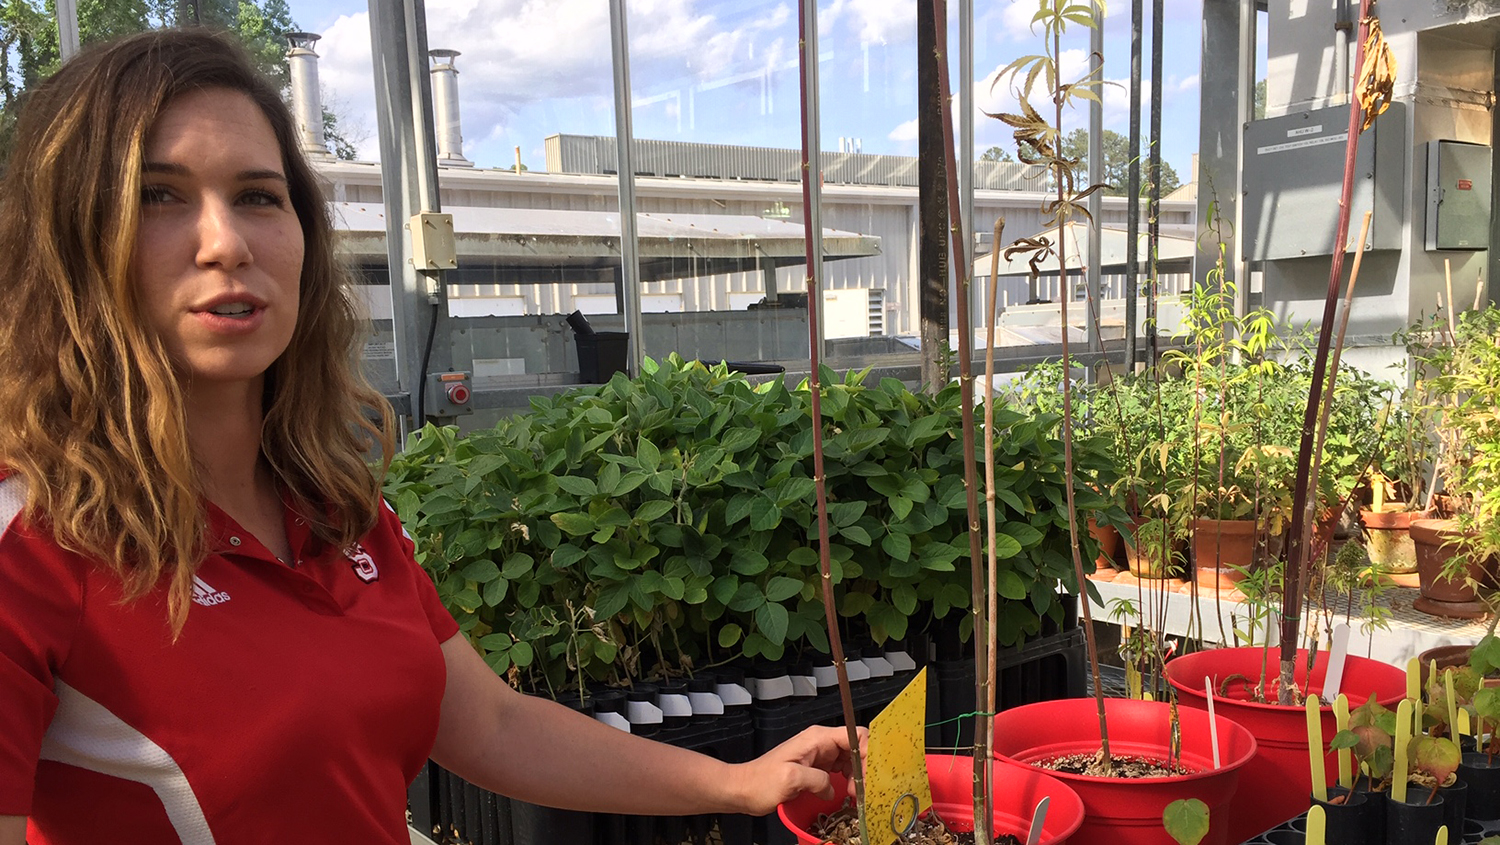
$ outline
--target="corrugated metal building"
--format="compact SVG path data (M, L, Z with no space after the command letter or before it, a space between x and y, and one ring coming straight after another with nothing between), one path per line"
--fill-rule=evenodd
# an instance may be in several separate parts
M879 238L880 255L825 264L825 286L843 317L829 335L915 334L918 326L916 291L918 213L915 158L825 152L822 226ZM637 140L642 174L637 179L638 210L643 213L760 216L801 223L802 205L795 151ZM613 139L558 135L547 138L548 172L448 167L441 168L441 200L444 207L568 209L618 212ZM538 285L498 284L468 272L450 292L453 314L519 314L614 313L614 287L591 282ZM976 170L975 232L989 233L998 216L1006 219L1005 240L1039 232L1045 227L1041 206L1050 197L1025 165L983 162ZM765 295L765 280L754 272L685 278L645 284L643 309L686 312L742 310ZM317 165L335 200L356 203L381 203L380 170L374 163L326 161ZM1168 229L1192 224L1192 202L1164 201L1161 221ZM784 292L804 289L802 268L779 269L777 287ZM1124 198L1106 197L1102 223L1125 224ZM1008 279L1001 303L1025 301L1025 280ZM1166 280L1166 291L1178 290L1183 280ZM1118 280L1106 278L1106 291L1119 289ZM853 314L868 315L865 321L848 319Z

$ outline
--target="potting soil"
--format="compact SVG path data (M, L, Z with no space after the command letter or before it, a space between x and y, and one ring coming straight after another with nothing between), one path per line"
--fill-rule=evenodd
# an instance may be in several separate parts
M1146 758L1116 755L1112 757L1113 770L1109 777L1132 779L1189 775L1197 773L1178 764L1170 764ZM1031 761L1032 765L1064 773L1093 776L1098 773L1090 771L1100 755L1074 754L1047 759Z
M972 832L951 832L934 816L930 815L917 819L911 830L897 840L904 845L973 845L975 840ZM862 841L854 808L847 806L836 813L820 817L810 832L815 836L835 845L861 845ZM1022 845L1022 840L1013 835L997 832L994 845Z

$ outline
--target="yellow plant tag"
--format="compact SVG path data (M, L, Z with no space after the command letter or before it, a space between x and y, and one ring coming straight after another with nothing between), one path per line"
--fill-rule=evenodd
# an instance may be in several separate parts
M931 807L932 801L925 756L925 721L927 698L927 681L925 667L892 702L870 724L865 763L865 795L871 845L893 845L920 813Z
M1322 738L1322 728L1320 707L1316 696L1310 696L1306 702L1306 715L1308 730L1308 742L1312 791L1313 797L1320 801L1327 801L1326 766L1324 759L1324 746Z
M1352 753L1351 749L1344 748L1338 750L1337 754L1339 777L1339 785L1346 789L1353 789L1353 776ZM1336 730L1341 732L1348 729L1350 718L1348 697L1341 693L1334 702L1334 709L1336 724Z
M1308 810L1306 822L1306 834L1305 839L1306 845L1325 845L1326 839L1326 817L1324 808L1320 805L1315 804Z

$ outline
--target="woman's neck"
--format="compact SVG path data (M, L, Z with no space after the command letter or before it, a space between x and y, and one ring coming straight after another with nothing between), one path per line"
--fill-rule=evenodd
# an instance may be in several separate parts
M222 507L237 501L253 500L267 492L274 492L274 480L261 455L263 380L257 379L250 382L193 384L188 386L185 397L187 430L190 448L199 472L204 491L209 499Z

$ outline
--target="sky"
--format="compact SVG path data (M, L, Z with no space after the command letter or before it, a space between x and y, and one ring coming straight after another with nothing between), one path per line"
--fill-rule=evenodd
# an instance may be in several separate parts
M481 167L511 167L519 155L528 169L545 169L544 139L551 134L613 135L614 125L609 13L607 0L427 0L428 47L458 50L459 96L466 157ZM636 138L798 148L797 6L794 0L632 0L627 6L634 132ZM916 0L821 0L819 7L821 130L824 150L837 150L842 138L856 139L863 153L916 154ZM296 24L324 36L317 46L326 104L338 112L364 159L379 158L367 7L361 0L289 0ZM1038 0L978 0L975 4L975 154L994 144L1014 148L1008 127L982 113L1015 110L1015 80L997 80L997 72L1016 57L1040 52L1040 37L1028 28ZM1165 0L1162 154L1186 183L1198 141L1200 0ZM1127 133L1130 29L1128 2L1111 0L1105 21L1105 128ZM1078 80L1088 60L1088 29L1076 26L1062 44L1063 77ZM1148 18L1143 59L1143 139L1152 91ZM1064 129L1087 125L1083 103L1064 117ZM950 2L950 38L956 43L956 2Z

